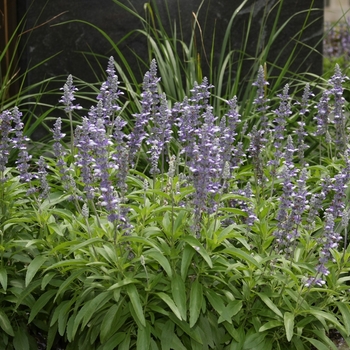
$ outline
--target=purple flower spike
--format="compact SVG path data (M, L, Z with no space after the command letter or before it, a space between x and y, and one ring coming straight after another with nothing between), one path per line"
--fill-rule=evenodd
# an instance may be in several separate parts
M115 165L109 162L109 147L111 143L105 129L105 124L103 119L98 119L96 125L90 125L91 141L91 145L94 155L92 167L93 169L94 178L100 182L100 205L105 208L108 214L108 221L114 222L120 219L118 214L119 210L119 203L120 201L115 191L110 179L109 170L115 168Z
M328 82L332 85L330 92L334 97L334 111L333 109L334 117L334 122L336 135L335 139L335 143L340 150L344 150L348 140L347 139L345 123L345 118L343 108L344 108L345 100L343 96L343 92L344 88L342 86L346 79L349 79L344 75L343 75L338 64L336 64L335 70L334 74Z
M32 179L33 175L29 173L29 162L32 157L28 153L27 148L27 144L30 139L23 135L23 124L21 120L22 113L21 113L16 106L12 111L12 118L15 125L14 129L15 133L15 136L12 140L14 146L13 147L19 150L17 161L16 159L17 168L20 174L20 179L24 182L28 182Z
M72 75L69 75L66 82L61 90L63 90L63 95L59 102L64 104L65 106L65 111L68 113L74 110L75 109L80 109L83 108L79 105L74 105L73 102L75 99L74 95L75 91L79 91L78 90L73 84L73 79Z
M50 187L47 180L47 170L46 172L47 165L43 157L41 156L37 164L38 164L38 176L40 183L41 193L40 191L39 198L42 199L46 199L48 196L50 192Z
M264 131L257 129L256 124L249 134L250 140L250 145L248 150L249 152L249 156L252 160L253 165L256 178L259 184L261 184L265 182L263 159L262 158L262 151L267 141L267 140L264 136Z
M161 78L157 78L157 70L156 61L152 59L150 70L145 74L143 84L143 91L141 95L141 113L133 115L136 118L134 128L130 135L128 146L130 150L129 153L129 163L134 166L134 158L141 145L143 141L147 136L145 129L145 127L157 112L157 108L159 100L158 91L158 83Z
M284 252L287 256L291 256L293 254L297 238L299 237L299 225L301 222L301 217L306 208L308 202L306 198L307 195L305 182L306 182L307 175L306 171L302 171L299 177L296 181L298 185L294 186L294 180L298 172L295 168L293 162L293 154L297 151L294 147L291 136L289 134L284 154L284 167L282 172L279 177L282 178L282 193L280 200L279 210L276 218L278 222L277 229L274 233L276 240L276 248L278 252Z
M317 125L317 129L315 133L316 136L325 135L328 129L329 119L330 110L329 103L330 98L329 97L329 93L328 91L324 91L318 104L317 105L317 113L315 117Z
M98 94L97 100L101 101L102 114L104 119L107 125L110 125L113 119L115 113L119 111L121 108L118 103L119 96L123 94L119 89L119 84L118 77L115 73L114 58L110 57L108 64L107 70L106 71L108 75L107 77L107 81L102 84L99 95Z
M170 141L172 132L171 128L170 111L168 107L165 92L160 97L160 102L159 111L154 115L152 119L153 123L153 127L151 129L149 137L146 143L151 146L150 153L151 162L152 166L151 169L151 173L154 174L159 173L158 164L159 157L163 153L166 146Z
M212 108L209 106L203 116L204 122L200 129L196 130L197 140L193 147L193 155L189 162L189 168L192 174L193 183L195 190L194 198L195 212L195 231L198 232L200 219L202 212L215 210L215 206L209 200L218 193L220 189L220 178L223 171L222 152L220 145L219 133L220 129L219 127L215 126L215 118L212 113Z
M11 141L10 134L12 130L11 124L12 122L12 115L10 111L6 110L0 114L0 176L3 177L3 172L5 171L9 156L11 148Z
M301 114L301 119L298 123L299 127L298 128L295 132L298 138L298 154L300 163L304 164L304 151L309 147L305 142L305 138L308 134L305 130L305 126L304 117L309 111L308 107L309 103L309 98L314 96L314 95L310 90L310 85L307 83L304 89L304 90L301 103L301 109L299 112L300 116Z
M279 165L279 161L282 155L282 143L285 138L285 127L287 123L287 119L290 115L292 113L290 107L290 98L288 93L289 89L289 85L287 83L283 89L283 93L277 96L280 98L280 104L278 109L274 111L276 117L274 120L274 124L275 124L272 135L274 140L273 144L276 150L274 157L275 159L270 161L268 165L273 165L273 171L272 169L273 174L275 170Z
M326 266L327 262L331 259L331 249L335 249L338 247L341 237L338 233L334 231L334 216L330 213L325 213L325 219L326 219L324 227L324 231L323 235L319 241L319 243L321 246L319 261L319 264L316 268L317 273L326 276L330 273Z
M192 158L193 145L196 141L197 136L197 132L201 126L202 120L202 114L206 112L209 107L210 90L213 86L208 84L207 78L203 78L201 85L196 82L195 81L194 86L191 90L191 97L189 98L185 97L182 103L175 108L176 120L176 124L179 130L179 140L182 145L182 153L186 153L187 158Z
M194 106L196 106L206 109L208 106L210 95L211 95L209 89L213 88L213 85L210 85L206 77L204 77L202 82L203 83L199 84L196 82L194 83L194 87L190 90L192 95L190 99Z
M266 98L266 87L270 84L266 81L265 76L265 72L263 66L260 66L258 72L257 80L251 85L258 87L257 88L257 96L253 102L256 106L257 111L262 113L261 122L261 124L262 128L266 128L268 120L265 114L267 111L269 107L267 105L269 101L270 100Z
M229 111L224 116L221 120L220 126L221 132L220 130L221 135L222 135L220 139L222 150L223 163L228 162L232 168L236 167L237 165L235 161L236 148L234 146L235 141L237 136L236 129L238 124L241 120L239 119L240 115L237 110L237 98L235 97L227 102L229 106Z
M88 118L84 117L83 121L81 126L77 126L75 133L75 145L78 151L75 157L75 165L81 169L81 175L84 185L84 191L87 199L90 200L94 198L94 193L92 172L91 165L92 167L93 158L91 155L92 145L95 145L94 141L90 137L90 123Z

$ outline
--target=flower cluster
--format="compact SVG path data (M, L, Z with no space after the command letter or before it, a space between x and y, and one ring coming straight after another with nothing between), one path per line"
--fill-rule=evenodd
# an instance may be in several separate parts
M329 81L331 88L328 93L333 96L334 100L334 105L333 114L335 130L335 143L339 150L344 151L348 141L346 133L346 122L344 113L343 108L344 108L345 100L343 96L343 91L344 89L342 85L348 78L342 74L338 64L336 64L335 68L335 72Z
M29 163L32 157L28 154L27 146L29 139L23 135L23 123L21 119L22 114L16 106L11 111L7 110L0 114L0 171L2 180L4 180L3 176L7 165L12 148L17 149L18 151L18 156L15 163L20 176L20 180L23 182L30 182L33 176L29 171L30 164Z
M326 35L323 42L323 51L325 56L329 58L334 58L344 56L348 58L350 54L350 40L349 21L348 17L346 22L338 21L336 25L330 23L326 23L325 31Z
M266 113L269 108L268 104L269 100L266 96L266 91L267 87L269 84L267 80L266 79L266 74L265 70L263 66L260 66L258 72L257 80L256 80L252 85L257 87L257 96L254 100L254 103L256 106L257 111L261 113L261 117L260 121L262 131L263 129L264 131L268 124L268 119L266 115Z
M69 75L66 82L61 90L63 90L63 95L59 102L65 105L65 111L68 113L72 112L75 109L80 109L82 108L79 104L75 105L73 101L75 101L76 97L75 99L74 93L79 90L73 85L73 79L72 75Z
M134 158L140 147L143 141L148 135L145 129L151 119L155 116L158 111L158 101L159 103L158 87L157 85L160 80L157 76L157 68L156 61L152 60L149 71L145 74L143 84L143 91L141 95L141 112L134 115L135 119L135 122L133 130L130 135L129 142L129 161L130 165L134 166Z
M274 177L276 168L279 166L279 162L281 158L283 153L282 149L282 145L285 138L285 130L287 122L287 118L292 114L290 106L289 86L287 83L283 89L282 94L277 95L280 99L280 104L278 109L274 111L276 117L273 122L274 122L274 127L272 131L273 140L273 145L275 149L274 159L267 164L274 166L272 172Z
M149 154L150 152L151 168L151 173L156 174L160 172L158 168L158 162L161 155L165 156L164 155L165 148L170 142L172 132L171 127L172 127L171 123L170 112L164 92L160 97L160 105L157 112L153 115L151 120L153 125L150 130L150 134L146 142L150 147ZM163 164L164 162L164 156L163 158Z

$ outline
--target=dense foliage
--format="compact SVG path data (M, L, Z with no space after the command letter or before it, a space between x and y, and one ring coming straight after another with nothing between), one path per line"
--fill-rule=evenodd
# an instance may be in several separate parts
M337 66L327 88L316 98L307 83L300 99L292 99L287 84L275 98L268 99L269 86L262 66L253 87L255 96L251 119L240 121L237 98L221 102L221 115L214 115L209 100L213 88L206 79L194 84L190 95L172 105L158 87L157 65L154 59L144 78L140 112L135 114L132 126L124 120L120 86L112 56L108 64L106 82L102 84L96 103L74 129L72 115L80 106L74 103L76 90L71 75L64 86L62 100L73 131L67 139L61 130L62 120L57 118L52 131L52 147L46 146L39 158L29 155L29 140L24 136L20 110L15 108L1 112L0 135L0 207L1 269L0 347L6 349L36 349L40 339L47 343L47 348L118 349L312 349L336 349L327 335L331 329L337 329L347 340L350 334L349 281L349 251L347 240L349 212L347 187L350 174L349 142L343 92L347 79ZM7 162L13 151L17 154L13 166Z

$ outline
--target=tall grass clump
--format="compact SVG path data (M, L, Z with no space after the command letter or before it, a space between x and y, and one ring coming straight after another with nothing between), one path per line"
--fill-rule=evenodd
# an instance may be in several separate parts
M107 67L107 78L100 89L95 103L67 137L62 131L62 120L58 117L52 129L52 142L38 158L28 153L30 141L24 136L20 110L16 107L0 113L0 221L1 349L37 349L40 342L48 349L199 349L336 349L329 337L330 331L337 330L349 344L350 332L348 221L348 188L350 168L348 123L344 108L343 86L347 78L337 66L322 94L316 97L306 82L301 98L292 97L287 83L275 97L267 98L270 87L261 65L251 87L255 96L250 116L261 121L245 133L245 122L239 112L239 100L234 96L220 103L220 114L216 114L211 103L215 89L206 78L193 83L188 95L171 105L161 88L157 62L154 58L144 77L139 102L140 107L130 132L125 117L123 89L116 72L116 65L112 56ZM80 106L75 103L76 88L70 75L63 89L62 103L68 116ZM17 155L14 166L8 166L8 158L14 151ZM317 145L311 149L309 139Z
M89 26L101 34L101 40L107 42L116 59L116 69L118 75L123 81L126 88L122 87L128 104L125 108L129 115L129 125L133 122L132 114L138 113L140 107L138 97L142 91L139 81L152 58L156 59L159 72L163 78L160 83L160 88L167 96L169 103L173 104L189 95L195 81L201 82L205 75L216 88L215 94L211 95L210 102L216 114L221 114L222 100L227 100L237 95L239 112L245 120L249 120L249 128L256 122L250 119L253 106L254 95L249 88L256 77L261 64L265 63L265 74L270 83L270 89L266 90L271 96L275 96L282 83L293 82L292 88L301 94L303 81L310 79L318 83L322 80L307 71L314 62L310 55L321 54L322 38L309 42L306 33L319 19L322 14L320 9L315 8L314 1L310 1L310 7L306 10L295 13L287 19L281 14L287 5L284 0L272 2L262 12L262 18L257 27L253 14L259 10L258 5L247 0L242 1L233 12L221 36L217 32L223 27L205 28L205 22L211 16L209 2L201 1L196 11L192 14L179 13L175 20L170 14L170 7L173 11L179 4L162 3L153 0L146 2L142 10L133 1L112 0L120 10L140 25L115 42L105 31L93 24L82 20L69 21ZM131 46L134 37L147 45L147 52L131 51L127 53L120 48ZM293 37L286 39L286 31L291 29L297 20L304 22L300 29L293 31ZM84 52L85 58L100 61L101 57L91 52ZM238 24L242 26L243 21L245 26L243 37L239 37L235 29ZM191 22L186 31L181 27L184 21ZM59 25L67 25L67 20ZM130 56L134 64L130 66ZM211 43L204 39L210 37Z
M46 57L32 65L26 60L26 50L31 36L34 35L37 29L53 20L52 18L42 24L41 19L41 12L45 9L45 5L30 28L26 26L28 12L35 2L28 4L28 10L23 15L14 29L13 32L9 32L4 44L5 46L1 48L0 57L0 109L4 110L16 107L20 108L23 115L23 131L26 136L34 138L41 141L45 141L45 134L49 129L46 123L50 114L54 109L54 106L49 104L45 100L45 96L52 94L57 94L56 90L50 90L54 81L60 81L58 77L43 77L37 81L32 81L27 78L44 68L57 53L51 56ZM38 147L39 143L34 146Z

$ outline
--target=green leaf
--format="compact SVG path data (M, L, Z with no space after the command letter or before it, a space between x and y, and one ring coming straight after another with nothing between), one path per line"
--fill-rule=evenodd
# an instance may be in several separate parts
M169 236L173 233L171 232L172 226L171 221L169 217L170 214L168 210L163 216L162 223L163 229L167 236Z
M139 283L139 281L135 279L132 279L127 277L122 280L121 281L114 284L110 287L109 286L108 290L114 290L129 284L135 284Z
M145 258L146 257L148 257L153 259L157 261L163 268L170 278L172 278L172 270L169 262L163 254L157 251L153 250L149 250L144 253Z
M4 291L6 292L7 286L7 272L5 268L3 267L1 268L0 269L0 284L1 284Z
M267 334L259 333L255 333L255 332L247 336L244 342L243 347L244 350L253 349L253 348L264 349L264 347L262 346L258 346L263 342L266 335Z
M70 270L80 268L84 268L89 262L88 260L82 259L66 259L68 260L63 260L51 265L47 268L46 267L45 272L49 270L54 269L65 267L67 267L66 271L67 270Z
M67 301L64 305L62 301L59 306L61 306L61 304L63 304L62 308L59 309L58 318L58 323L57 321L58 327L58 333L63 337L67 328L68 329L67 321L70 313L70 309L73 304L74 304L75 300L74 299L68 300Z
M141 327L138 329L137 336L136 350L148 350L150 346L150 342L151 338L150 335L150 331L148 323L147 322L147 327Z
M320 341L315 339L306 337L307 340L318 350L329 350L329 347Z
M130 350L130 342L131 340L130 333L128 332L122 343L119 345L118 350Z
M229 254L246 262L246 263L250 263L258 268L260 268L260 264L249 254L242 250L234 247L229 247L231 248L227 248L222 252Z
M215 325L217 324L217 320L213 314L209 315L211 316L205 315L206 316L202 315L199 317L198 325L198 329L202 332L202 338L203 344L207 344L210 348L214 349L216 343L220 343L217 338L220 337L220 336L216 330L217 327L212 327L211 324Z
M20 327L16 330L15 335L13 341L13 345L15 350L28 350L30 349L29 345L29 341L27 332L24 331L24 328Z
M155 295L156 295L164 301L170 308L179 320L182 320L182 318L180 313L177 307L174 302L170 297L170 296L163 292L155 293Z
M181 210L178 214L174 223L173 232L173 233L175 236L175 238L178 238L181 234L181 230L179 230L183 224L183 222L184 218L187 213L185 210Z
M112 292L107 291L99 294L94 298L86 303L82 309L84 309L84 315L82 324L82 328L84 328L90 320L94 313L95 313L109 301L113 296Z
M119 238L120 242L133 242L140 243L145 245L150 246L154 248L158 251L161 252L160 248L151 240L148 239L144 237L138 236L124 236Z
M208 299L213 308L217 311L219 315L222 313L225 307L225 305L223 299L225 297L219 295L213 291L206 289L205 291Z
M306 350L304 342L298 337L293 337L292 342L293 346L295 350Z
M10 322L7 316L4 312L5 311L0 310L0 326L4 332L5 331L8 335L13 336L14 336L14 332Z
M94 243L103 243L104 241L104 240L98 237L94 237L96 238L91 238L87 240L82 242L82 243L75 245L74 246L70 248L69 254L70 254L86 246L91 245Z
M27 287L34 277L37 272L47 259L47 257L42 255L39 255L35 257L28 266L27 269L27 271L25 279L25 286Z
M67 307L67 309L65 309L65 313L67 314L71 305L72 305L72 300L74 304L74 299L70 299L71 300L65 300L60 302L55 309L51 318L50 324L50 328L57 322L59 315L61 309Z
M161 327L161 336L160 334L161 348L163 350L171 350L172 346L172 338L175 334L174 333L174 323L169 320L165 322L165 324L158 326Z
M266 305L277 315L282 318L283 318L283 314L281 312L277 307L271 300L271 299L264 294L262 293L257 293L257 294Z
M186 350L186 349L183 344L174 331L174 323L170 320L168 320L164 325L162 329L161 338L161 346L162 350L169 350L173 349L180 350Z
M126 288L128 296L129 296L132 306L137 317L140 322L144 327L146 326L146 322L143 310L138 292L136 286L133 284L128 284Z
M273 328L282 326L282 322L281 321L273 320L274 321L270 321L266 323L259 328L259 332L263 332L265 331Z
M106 312L101 325L100 330L100 337L101 343L104 343L113 332L113 324L115 321L115 316L117 315L122 303L118 303L111 306L107 312Z
M173 313L169 313L169 315L168 317L176 324L177 324L180 329L192 338L192 339L201 344L203 344L201 334L197 327L190 328L188 322L181 320L174 315Z
M189 303L190 311L190 327L192 328L196 323L199 317L202 305L203 299L203 293L202 286L197 278L193 283L191 287L190 296L190 305Z
M41 289L43 290L45 289L47 285L52 279L56 274L55 270L45 274L42 279L41 285Z
M184 281L188 280L187 279L188 269L190 265L195 252L189 245L186 245L183 251L181 262L181 276Z
M73 333L74 329L74 323L76 315L77 314L72 314L69 319L67 323L66 329L67 329L66 333L67 339L71 343L74 337Z
M338 348L335 344L326 334L325 328L324 330L323 328L319 330L317 329L313 329L312 331L317 337L315 338L319 340L321 341L328 346L329 350L338 350ZM349 350L347 349L342 349L345 350ZM316 337L312 337L314 338Z
M232 317L238 313L241 309L243 304L242 305L242 301L237 300L233 300L232 302L231 300L223 310L218 320L218 324L219 323L226 321L231 324L232 324Z
M289 342L290 342L293 336L294 332L294 316L293 314L289 312L285 312L284 315L284 324L286 332L286 337L288 341Z
M74 280L78 279L79 276L85 273L86 269L87 268L80 268L75 271L62 283L57 292L57 294L54 301L59 297L61 293L63 293L67 290L69 290L70 286L74 281ZM74 287L71 287L71 289L74 289Z
M48 332L46 346L46 350L51 350L53 345L56 338L57 332L57 323L55 323L53 327L49 327Z
M195 237L191 236L185 236L187 237L183 237L183 241L184 241L190 245L194 250L200 254L207 263L211 269L213 266L212 261L208 253L203 246Z
M348 303L341 302L337 302L335 303L342 315L343 321L346 331L346 335L349 336L350 336L350 307Z
M59 304L57 308L60 307L58 314L58 323L57 321L58 327L58 333L63 337L67 328L68 329L67 323L69 315L70 310L69 310L76 301L75 301L73 297L72 299L65 301ZM61 308L60 306L63 304L63 305Z
M121 348L117 346L124 341L126 336L125 332L119 332L115 334L104 344L103 345L102 350L112 350L119 349Z
M29 323L31 323L36 316L44 307L53 297L56 293L56 291L55 289L51 289L46 292L39 297L31 309L30 316L28 322Z
M304 313L313 315L314 316L322 322L324 322L324 318L334 324L337 328L345 333L347 333L346 332L345 328L341 325L337 319L333 314L325 312L315 308L311 308L313 309L301 310L300 313Z
M176 274L172 277L171 283L172 295L181 315L182 320L186 320L187 316L187 308L186 304L187 300L185 285L180 275Z

